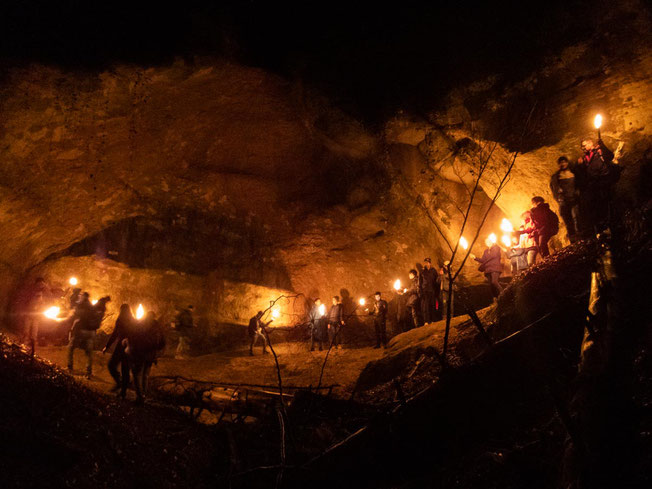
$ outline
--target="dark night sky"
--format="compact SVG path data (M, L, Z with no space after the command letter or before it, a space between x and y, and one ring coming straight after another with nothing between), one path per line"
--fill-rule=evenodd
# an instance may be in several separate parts
M345 2L267 2L251 0L216 2L185 1L176 5L85 0L4 0L0 17L1 53L5 66L37 61L73 69L101 69L117 62L132 62L145 65L169 63L174 57L217 56L272 70L292 79L301 78L359 117L372 121L401 108L415 110L435 104L440 96L457 83L470 81L491 73L501 73L508 77L517 77L532 70L542 57L565 45L592 35L590 18L599 14L598 2L578 1L483 2L480 6L464 0L453 2L392 2L391 6Z

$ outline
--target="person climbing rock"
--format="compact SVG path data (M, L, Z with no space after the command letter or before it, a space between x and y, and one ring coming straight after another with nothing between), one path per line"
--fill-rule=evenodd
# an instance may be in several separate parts
M614 187L619 177L620 167L613 163L614 153L606 146L602 140L598 139L597 144L590 138L582 140L581 147L584 154L579 158L577 167L583 178L580 191L581 205L581 212L586 218L586 233L597 234L608 226L609 213Z
M341 302L339 296L332 296L332 305L328 313L328 326L327 324L329 342L330 346L339 349L341 348L341 329L344 325L343 312L343 307Z
M323 351L323 342L325 338L325 329L324 325L325 321L325 315L321 313L325 308L319 298L315 298L313 306L311 309L309 317L310 336L311 342L310 347L310 351L314 351L315 342L318 342L319 351Z
M249 352L250 356L254 356L253 349L259 338L263 343L262 353L267 355L266 345L267 347L267 338L265 328L267 326L274 320L272 319L266 323L262 322L263 311L258 311L256 315L250 319L248 327L248 335L250 339L250 345Z
M192 314L194 310L194 306L190 305L188 307L181 310L177 315L175 321L175 328L179 334L179 339L175 355L175 359L185 359L190 350L190 340L194 327L194 323Z
M374 348L381 348L379 347L387 348L386 320L387 316L388 306L387 302L381 298L381 292L377 291L374 295L375 300L373 309L370 313L370 315L374 316L374 325L376 340L376 344Z
M86 377L90 378L92 374L93 358L93 352L96 330L99 326L95 310L89 299L89 294L84 292L75 310L72 320L72 326L68 348L68 369L71 373L73 369L74 349L79 348L84 350L87 356Z
M430 258L425 258L423 262L423 268L419 277L419 293L421 301L421 310L424 323L430 323L435 321L437 316L437 310L440 287L439 277L437 272L432 266Z
M116 383L113 390L116 391L122 386L122 379L126 377L128 385L129 371L129 365L128 361L125 357L124 346L122 341L127 338L128 333L134 326L135 319L128 304L122 304L115 325L114 329L101 353L106 353L115 341L116 345L107 365L110 374ZM120 367L120 372L117 368Z
M533 234L537 245L538 251L543 258L549 256L549 252L548 243L551 238L559 232L559 217L550 208L543 198L539 196L535 196L531 200L533 206L530 212L533 224L535 229Z
M500 247L488 238L485 241L486 248L483 253L482 257L478 258L472 255L471 255L474 260L480 263L478 270L484 273L491 290L495 302L502 291L502 287L499 280L502 270L502 264L501 260L502 254Z
M571 243L577 240L579 229L579 191L575 175L576 165L571 165L567 157L561 156L557 161L559 170L553 174L550 181L550 187L554 197L559 206L559 211L566 227L568 237Z

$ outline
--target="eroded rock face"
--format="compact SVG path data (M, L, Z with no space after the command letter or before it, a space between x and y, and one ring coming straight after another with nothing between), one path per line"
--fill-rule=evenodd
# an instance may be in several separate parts
M196 277L198 291L212 283L232 283L234 290L286 290L326 300L336 293L353 301L381 289L391 300L391 284L428 256L436 263L448 259L457 240L481 155L493 150L491 167L479 187L464 234L471 239L480 226L499 179L515 152L519 152L512 175L479 233L473 253L481 254L483 237L496 230L505 215L515 223L534 195L542 195L555 206L547 184L560 154L576 157L580 139L591 132L591 118L598 110L606 117L602 135L613 150L621 146L619 161L625 169L619 185L622 201L632 202L641 188L639 166L650 149L650 76L652 69L648 16L629 17L626 29L616 27L617 17L604 19L594 40L568 48L518 84L495 77L452 92L443 108L419 119L399 113L376 135L322 100L267 72L226 63L201 66L176 65L156 68L119 67L104 73L72 73L36 66L11 72L1 86L0 169L0 304L5 308L11 289L45 261L90 254L144 270L167 270L179 279L179 290L187 289L184 275ZM225 317L206 311L210 321L220 322L251 315L235 305ZM461 277L465 283L481 284L482 276L470 262ZM223 299L218 299L214 310L229 310ZM632 2L617 12L627 14ZM167 302L165 292L156 300Z
M44 278L50 289L47 294L47 306L58 305L64 313L67 309L67 301L71 287L68 283L70 277L77 277L79 287L88 292L91 300L97 300L107 295L111 297L102 327L105 332L112 332L121 304L128 303L134 312L140 303L146 311L153 311L166 327L170 327L180 309L193 305L198 328L197 336L222 336L227 338L244 340L246 336L245 328L251 316L258 310L268 310L271 302L282 296L293 296L291 291L222 279L215 275L195 275L168 269L140 268L131 267L109 259L100 259L90 256L78 257L66 257L47 261L33 269L23 284L13 295L13 312L20 313L22 304L28 299L31 286L38 276ZM279 312L279 317L274 320L272 327L289 326L295 322L295 318L304 316L304 300L282 300L276 302L274 306ZM265 317L266 321L272 318L269 311Z

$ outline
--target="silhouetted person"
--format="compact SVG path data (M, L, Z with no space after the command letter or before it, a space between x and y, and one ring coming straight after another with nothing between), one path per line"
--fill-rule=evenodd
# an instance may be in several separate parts
M576 165L571 165L569 161L565 156L561 156L558 160L558 171L553 174L550 181L550 187L554 197L558 204L560 213L566 227L568 236L570 241L574 242L577 238L579 230L579 190L575 175Z
M420 303L419 298L419 281L417 275L417 271L412 268L409 272L410 285L402 292L398 292L406 295L406 307L410 321L410 329L421 326L419 314Z
M550 255L548 247L548 243L551 238L559 232L559 220L557 215L550 208L543 198L539 196L534 196L531 201L533 206L530 212L535 229L533 234L540 254L544 258Z
M478 270L484 274L490 286L491 292L495 301L502 291L502 287L498 281L502 271L501 254L502 253L500 247L487 238L485 241L487 248L485 249L481 258L471 255L474 260L480 263Z
M125 347L122 341L127 338L129 332L133 327L135 320L128 304L122 304L115 325L114 329L102 351L105 354L115 341L116 345L108 363L108 368L109 372L116 383L115 390L119 389L122 384L122 379L126 377L128 385L129 371L129 365L128 361L125 357ZM121 367L119 372L118 366Z
M309 318L310 324L310 330L311 340L310 351L314 351L315 342L318 342L319 351L323 350L324 333L326 320L325 315L325 307L321 302L320 298L316 298L312 307Z
M70 333L70 338L68 346L68 369L71 373L73 369L74 348L82 348L85 352L87 356L87 363L86 374L89 379L92 375L93 353L96 326L97 322L96 313L89 299L89 294L84 292L75 310L72 320L72 329Z
M106 312L107 303L111 301L110 296L104 296L98 300L96 304L93 305L93 309L94 313L91 317L92 317L92 326L94 330L99 329Z
M70 310L74 310L81 299L81 288L73 288L72 291L69 301L69 308Z
M526 253L527 264L528 268L534 265L536 261L536 257L538 253L538 248L535 237L535 226L532 220L531 211L527 211L522 214L523 222L519 228L518 235L519 233L519 247L525 251Z
M437 308L440 289L440 283L438 273L432 266L430 258L425 258L419 279L419 288L421 303L422 318L425 323L430 323L437 320Z
M175 320L175 328L179 334L179 340L174 358L181 359L186 358L186 354L190 352L190 340L194 327L194 323L192 313L194 308L191 304L188 307L180 311Z
M127 332L127 339L122 341L125 346L125 357L133 376L137 404L143 404L147 390L149 373L152 365L156 362L158 352L165 348L165 339L161 325L151 310L142 321L134 321ZM121 395L125 397L129 379L123 375Z
M376 338L376 344L374 348L380 348L381 344L385 349L387 346L386 321L388 309L388 305L386 301L381 298L381 292L377 291L374 296L375 300L373 309L369 314L374 316L374 326Z
M589 232L596 233L600 232L608 225L609 211L614 186L619 176L618 166L613 164L614 153L606 147L600 138L596 145L592 139L584 139L581 144L584 155L578 159L577 171L581 173L584 180L580 188L582 204L581 210L586 219Z
M338 296L333 296L332 301L332 305L328 313L328 323L327 328L328 330L329 344L337 348L341 348L341 329L344 324L343 313L343 307Z
M256 315L250 319L248 327L248 333L250 340L250 344L249 355L254 356L253 349L259 338L263 343L262 353L267 355L266 345L267 347L267 337L265 328L274 320L272 319L266 323L262 322L263 311L259 311Z
M445 318L447 314L448 303L450 302L451 316L452 317L454 310L454 293L455 289L454 284L451 288L451 283L448 274L448 270L450 265L450 261L445 261L441 268L440 272L441 292L442 304L441 309L442 313L442 317ZM451 295L451 290L454 292Z
M25 323L23 336L24 336L23 342L29 346L30 350L30 356L34 357L35 353L35 349L38 342L38 338L40 327L44 317L44 313L47 307L45 294L37 289L37 291L30 301L27 312Z

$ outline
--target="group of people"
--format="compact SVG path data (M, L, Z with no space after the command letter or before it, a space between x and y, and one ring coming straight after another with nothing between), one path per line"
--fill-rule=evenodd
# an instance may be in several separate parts
M550 181L550 188L557 203L570 242L598 233L608 226L613 191L621 170L614 162L614 154L600 138L597 142L587 138L581 144L583 155L573 164L565 155L558 158L558 171L553 174ZM513 246L506 250L511 266L512 275L524 270L535 264L537 254L544 258L550 255L548 241L559 232L559 218L542 196L534 196L532 200L532 208L521 215L523 221L518 230L513 233ZM502 270L502 254L500 246L488 239L485 243L487 247L482 257L474 259L480 263L479 270L485 274L494 298L498 297L503 290L499 280Z
M114 391L119 391L120 397L125 398L130 381L130 373L133 377L133 383L136 394L136 402L142 405L146 393L149 375L152 366L156 361L159 354L165 347L166 343L165 336L161 325L152 311L148 312L142 320L137 320L133 315L130 306L126 303L121 305L114 329L101 353L106 353L115 342L115 346L108 363L108 369L115 382Z

